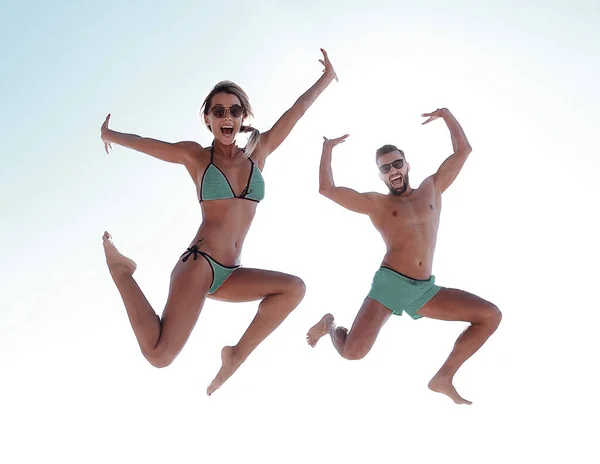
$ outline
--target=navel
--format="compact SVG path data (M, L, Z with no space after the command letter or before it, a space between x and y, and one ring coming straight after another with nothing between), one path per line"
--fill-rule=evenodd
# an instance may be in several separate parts
M396 211L392 211L394 212L392 213L395 218L397 216L397 212Z
M432 211L433 209L433 205L430 204L429 206Z

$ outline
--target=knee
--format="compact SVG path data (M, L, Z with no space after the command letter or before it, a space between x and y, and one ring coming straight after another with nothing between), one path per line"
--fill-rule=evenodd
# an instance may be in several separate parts
M486 312L485 323L494 328L494 331L498 327L502 319L502 313L496 305L489 303L488 307Z
M341 353L342 357L348 360L361 360L367 355L369 350L361 347L355 346L345 346Z
M304 298L306 291L306 285L304 281L299 277L295 276L291 276L290 279L288 291L291 295L293 295L295 299L299 302Z
M153 367L161 369L167 367L172 364L176 356L166 352L156 349L149 352L147 351L141 351L146 359Z

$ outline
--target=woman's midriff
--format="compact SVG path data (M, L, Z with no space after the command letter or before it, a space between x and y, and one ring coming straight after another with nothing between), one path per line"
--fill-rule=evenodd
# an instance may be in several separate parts
M241 199L228 199L226 200L215 200L202 202L203 220L195 237L191 242L190 246L196 244L199 250L208 254L223 265L229 266L238 265L244 241L249 230L255 214L257 203L249 200Z

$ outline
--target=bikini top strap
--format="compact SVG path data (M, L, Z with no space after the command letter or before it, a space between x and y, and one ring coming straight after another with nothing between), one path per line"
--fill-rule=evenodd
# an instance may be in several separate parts
M210 162L212 165L213 161L214 147L214 139L213 142L211 144L211 153Z

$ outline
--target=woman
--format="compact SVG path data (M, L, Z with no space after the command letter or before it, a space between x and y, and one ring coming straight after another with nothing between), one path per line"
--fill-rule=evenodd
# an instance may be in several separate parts
M107 231L103 237L105 254L110 273L122 297L133 329L143 355L154 367L167 367L182 349L195 325L206 297L228 302L245 302L261 300L257 314L236 346L225 346L221 352L222 366L207 390L209 396L234 373L256 347L299 305L305 294L305 287L301 278L283 273L240 267L239 262L242 246L254 216L258 202L264 197L264 183L261 173L267 158L284 141L298 121L337 75L323 49L323 76L286 111L270 130L260 135L256 129L242 124L254 114L248 98L240 87L229 81L219 82L205 99L202 108L204 122L215 138L209 148L193 142L168 143L131 134L119 133L108 128L110 114L102 125L101 136L107 152L116 144L144 153L165 161L184 165L195 183L204 219L191 244L179 259L172 272L168 298L161 318L155 313L134 279L135 263L118 252ZM236 147L236 135L241 132L252 133L244 150Z

